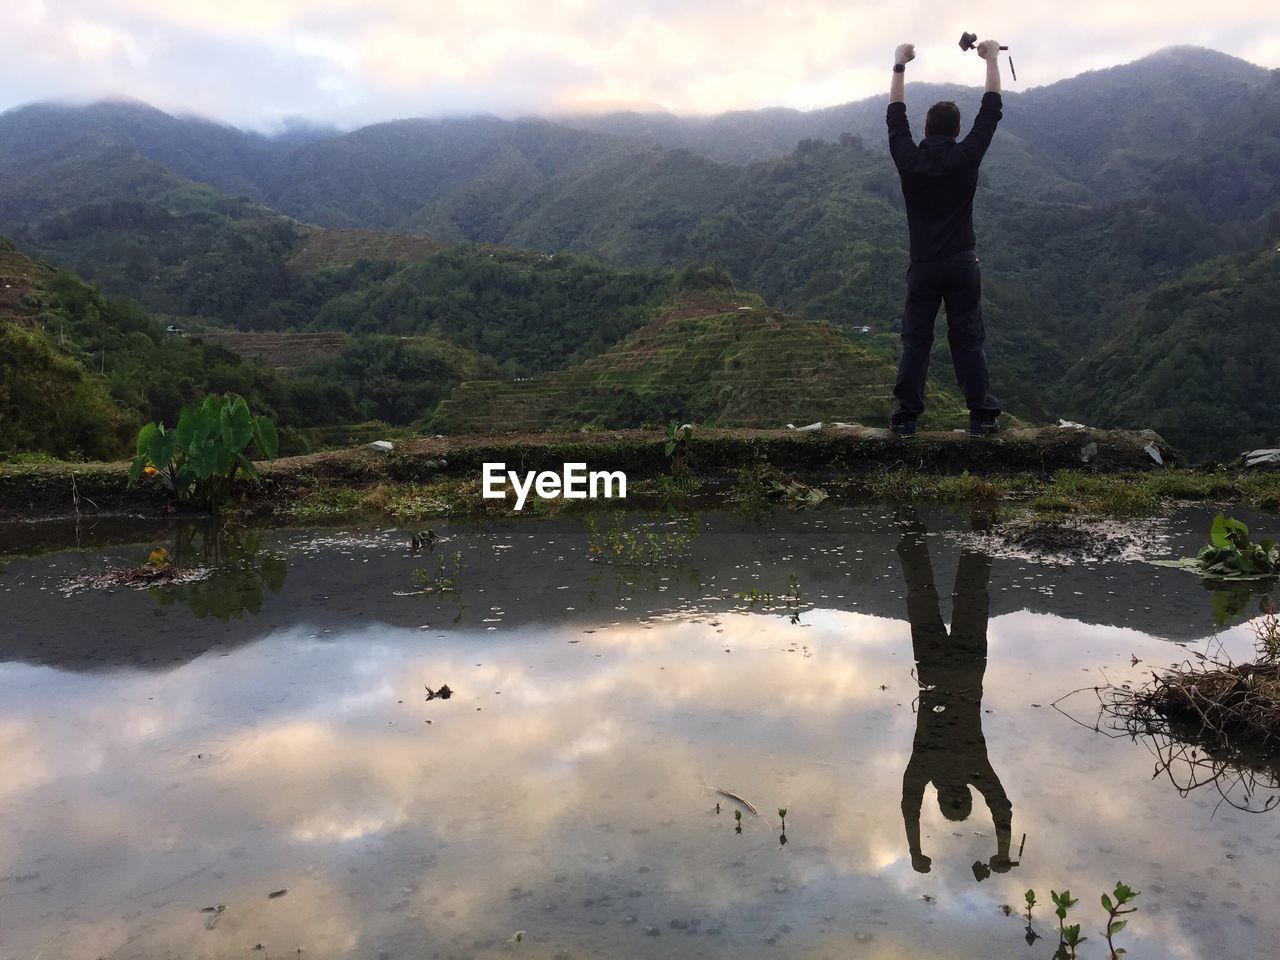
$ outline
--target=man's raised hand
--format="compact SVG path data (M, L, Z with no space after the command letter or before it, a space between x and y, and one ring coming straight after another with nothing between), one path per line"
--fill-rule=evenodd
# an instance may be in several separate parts
M976 50L979 56L985 60L993 60L997 58L1000 48L1000 43L995 40L984 40L977 45Z
M915 58L915 48L913 43L903 43L896 48L895 55L895 64L906 64Z

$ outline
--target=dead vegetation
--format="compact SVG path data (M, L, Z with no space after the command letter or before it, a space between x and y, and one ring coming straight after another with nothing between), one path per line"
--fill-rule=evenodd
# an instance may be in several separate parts
M1255 622L1256 646L1254 662L1238 663L1201 654L1163 672L1152 672L1150 679L1141 685L1122 684L1091 688L1101 704L1093 730L1143 742L1156 758L1156 776L1164 775L1183 794L1211 785L1226 803L1243 811L1260 812L1280 805L1280 622L1273 602L1264 599L1261 617Z

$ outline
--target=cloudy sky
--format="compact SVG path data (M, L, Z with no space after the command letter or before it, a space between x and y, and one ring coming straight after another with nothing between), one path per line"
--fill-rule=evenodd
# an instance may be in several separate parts
M1273 0L1241 0L1213 10L1181 0L1068 3L1010 0L961 5L913 0L280 0L3 0L6 11L0 23L0 110L34 100L131 96L173 111L194 112L250 127L272 129L291 116L346 125L396 117L484 111L507 115L635 107L701 113L776 105L810 108L853 100L880 91L895 43L912 40L920 52L913 78L981 82L976 57L959 51L955 41L964 29L1010 44L1023 88L1127 61L1174 43L1205 45L1268 67L1280 66L1280 23Z

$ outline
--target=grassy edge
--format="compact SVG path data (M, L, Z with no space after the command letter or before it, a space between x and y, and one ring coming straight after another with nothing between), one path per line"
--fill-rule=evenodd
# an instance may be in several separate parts
M1080 442L1060 432L1029 431L975 444L951 434L924 435L918 443L903 444L870 430L860 434L708 430L695 433L683 468L696 478L697 493L672 491L672 460L663 452L663 434L647 430L512 437L439 438L399 444L391 455L360 448L266 463L263 483L230 509L245 518L307 523L374 515L406 523L437 516L503 517L513 514L510 504L480 497L480 464L498 460L519 471L551 469L570 461L586 461L594 469L625 469L629 475L629 506L680 500L688 503L761 507L782 479L822 488L835 504L865 502L967 503L1017 506L1039 516L1071 515L1126 517L1161 511L1186 502L1236 502L1280 512L1280 472L1247 472L1230 468L1155 467L1130 434L1098 432L1102 453L1090 466L1069 466ZM27 519L72 514L77 493L83 509L162 515L170 512L163 491L154 483L128 490L122 464L0 465L0 517ZM530 499L522 515L540 516L585 508L583 503Z

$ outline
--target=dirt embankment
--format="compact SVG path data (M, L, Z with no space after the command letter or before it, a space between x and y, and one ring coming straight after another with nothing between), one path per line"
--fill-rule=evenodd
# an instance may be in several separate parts
M1177 462L1177 454L1153 433L1046 428L1013 431L983 440L972 440L962 433L928 433L905 443L884 430L857 427L814 431L697 428L682 458L700 480L709 483L734 480L740 470L761 462L811 484L879 472L908 471L924 474L996 477L1016 474L1048 477L1059 469L1077 469L1099 473L1145 473ZM485 462L504 462L509 470L561 470L565 462L585 462L591 470L625 470L631 483L656 479L672 470L662 431L625 430L480 436L428 437L398 441L389 454L367 446L287 458L260 465L264 483L252 499L261 509L286 511L299 497L318 488L357 489L387 483L427 484L450 480L478 481ZM156 512L164 509L169 498L158 482L146 481L134 489L127 488L127 462L107 464L0 465L0 517L16 518L71 514L78 496L82 510Z

